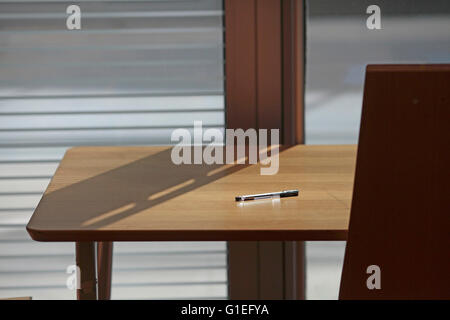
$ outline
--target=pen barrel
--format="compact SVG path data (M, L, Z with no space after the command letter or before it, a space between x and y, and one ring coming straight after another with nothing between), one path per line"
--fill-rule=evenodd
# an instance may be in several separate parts
M237 201L246 201L262 199L275 198L281 198L294 196L298 196L298 190L288 190L284 191L271 193L259 194L251 195L239 196L235 197L236 202Z

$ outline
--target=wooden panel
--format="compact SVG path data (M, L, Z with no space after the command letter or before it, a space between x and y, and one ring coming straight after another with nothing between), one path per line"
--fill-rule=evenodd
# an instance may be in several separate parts
M281 0L266 0L226 0L225 4L226 52L226 128L253 128L282 129L282 44Z
M280 151L280 167L277 175L260 175L260 165L187 165L177 166L171 162L171 147L80 147L69 149L27 226L29 232L35 240L67 240L122 241L131 240L341 240L346 238L353 178L356 146L304 146L300 145ZM300 188L300 196L274 201L255 201L242 204L234 201L235 195Z
M285 294L284 289L285 284L284 273L284 242L278 241L259 241L259 276L260 282L259 295L260 293L259 299L268 300L272 300L283 299Z
M249 299L269 299L273 300L282 299L305 299L304 284L305 269L303 264L304 254L304 242L290 241L232 241L228 243L228 264L229 298L238 300Z
M284 269L285 265L284 248L285 242L281 241L232 241L228 243L228 252L229 260L228 264L229 298L238 300L259 299L267 300L268 299L274 300L286 298L285 290L286 282Z
M292 145L304 143L304 64L305 60L304 55L304 41L305 37L304 32L304 0L282 0L283 24L283 88L283 143L286 145Z
M259 288L259 284L260 280L259 275L259 242L255 241L230 241L228 244L228 295L230 299L237 300L260 299Z
M279 128L281 132L281 140L286 146L304 142L304 30L303 26L304 20L303 12L304 6L302 0L243 0L225 0L226 54L226 128L268 128Z
M257 85L256 89L257 107L257 120L258 128L269 129L282 129L281 119L282 109L282 82L281 78L282 72L281 29L281 2L272 0L257 0L256 4L256 77Z
M282 0L281 4L282 12L282 95L283 102L282 107L282 140L285 145L292 145L304 143L304 39L304 0ZM285 259L284 263L285 293L284 299L305 299L306 293L306 281L305 242L284 242L284 253Z
M225 0L225 55L226 61L225 66L226 82L225 80L226 96L226 122L227 128L257 128L256 97L256 44L255 40L256 34L255 0Z
M340 295L341 299L450 299L449 255L450 241L450 165L450 65L418 66L405 65L401 66L371 66L367 67L363 109L349 236L345 256ZM372 264L380 267L381 289L368 289L366 282L369 276L366 271Z
M285 285L285 291L284 298L290 300L302 300L306 299L306 280L305 241L284 241L284 251L285 261L284 265Z

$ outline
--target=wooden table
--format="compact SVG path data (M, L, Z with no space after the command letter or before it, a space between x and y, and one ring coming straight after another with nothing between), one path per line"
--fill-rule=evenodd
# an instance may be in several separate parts
M96 298L95 248L93 243L98 242L98 254L97 261L99 298L108 296L110 288L110 264L113 241L169 241L296 240L345 240L348 226L356 157L356 146L302 146L290 147L280 151L280 168L276 175L260 175L260 165L176 165L171 162L171 147L78 147L68 150L27 226L27 230L33 239L39 241L76 241L77 264L81 269L81 287L78 291L78 298ZM288 189L300 189L299 197L238 203L233 200L236 195L267 192Z

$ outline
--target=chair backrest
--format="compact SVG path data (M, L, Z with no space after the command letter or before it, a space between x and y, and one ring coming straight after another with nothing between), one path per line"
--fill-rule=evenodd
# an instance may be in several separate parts
M373 65L367 67L359 142L349 230L340 289L340 299L450 299L450 65Z

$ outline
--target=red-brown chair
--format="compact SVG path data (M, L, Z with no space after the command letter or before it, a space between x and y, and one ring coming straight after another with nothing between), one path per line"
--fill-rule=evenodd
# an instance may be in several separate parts
M450 65L374 65L367 67L361 125L349 231L340 289L340 299L450 299Z

